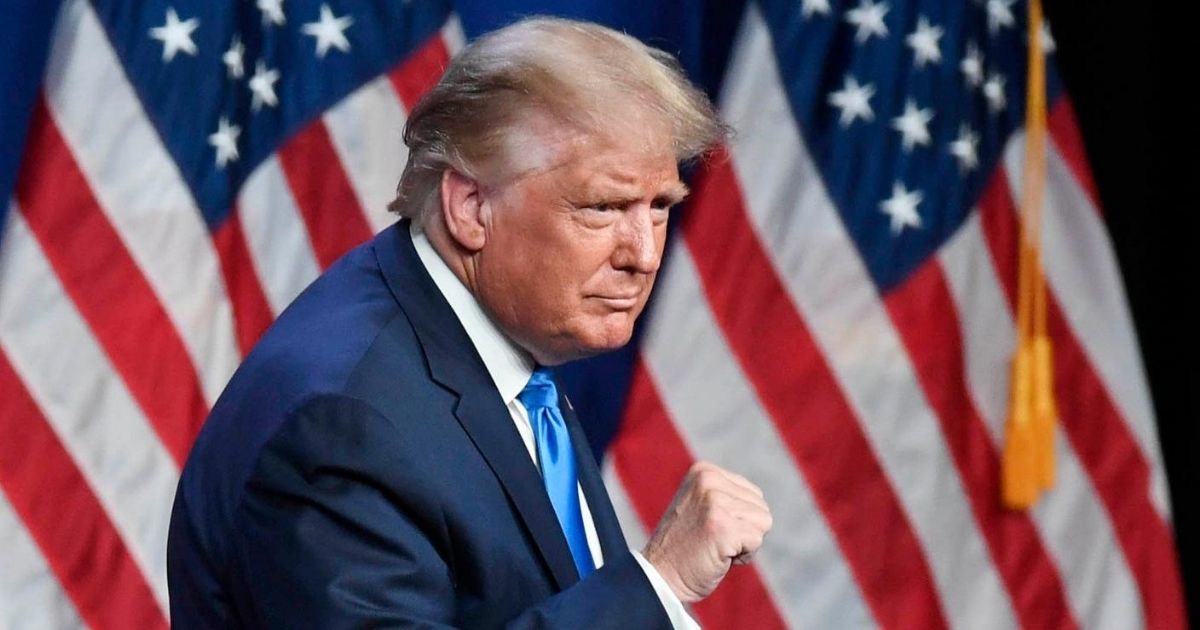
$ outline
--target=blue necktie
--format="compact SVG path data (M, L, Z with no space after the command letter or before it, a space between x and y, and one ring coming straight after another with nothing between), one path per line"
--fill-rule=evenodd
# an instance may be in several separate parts
M585 534L579 498L575 456L567 427L558 405L558 394L551 372L543 367L535 370L529 382L517 397L529 413L543 482L569 546L576 568L581 579L593 572L595 568Z

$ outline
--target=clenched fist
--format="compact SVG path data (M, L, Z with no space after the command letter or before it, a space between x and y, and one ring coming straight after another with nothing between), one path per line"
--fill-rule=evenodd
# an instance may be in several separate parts
M747 564L762 544L764 537L773 524L770 510L759 488L743 477L706 462L697 462L689 470L675 496L643 552L644 557L655 567L683 602L692 603L707 597L718 585L733 564Z

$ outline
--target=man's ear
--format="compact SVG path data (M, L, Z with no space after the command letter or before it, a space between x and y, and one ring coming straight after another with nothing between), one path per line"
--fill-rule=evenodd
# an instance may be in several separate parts
M440 185L441 211L450 235L458 245L471 252L476 252L483 248L486 241L482 192L477 181L451 168L447 168L443 172Z

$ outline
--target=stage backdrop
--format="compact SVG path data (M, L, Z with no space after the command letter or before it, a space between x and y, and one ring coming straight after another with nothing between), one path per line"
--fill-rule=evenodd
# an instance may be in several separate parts
M713 95L736 134L718 154L689 173L695 193L677 213L663 273L637 342L624 352L562 368L632 542L646 539L690 462L704 457L759 482L773 506L775 527L752 567L740 568L693 612L706 627L1063 628L1179 628L1186 625L1163 465L1136 337L1069 100L1055 77L1051 31L1038 34L1048 56L1049 121L1043 247L1060 424L1056 434L1057 486L1026 512L1001 508L999 473L1016 330L1018 213L1023 169L1027 28L1025 3L844 0L514 2L410 0L66 0L25 4L3 26L4 141L0 153L0 542L0 628L156 628L168 624L164 554L171 497L190 443L229 376L272 320L323 268L394 220L384 212L405 158L400 137L406 114L465 40L524 14L555 13L607 22L679 55L689 73Z

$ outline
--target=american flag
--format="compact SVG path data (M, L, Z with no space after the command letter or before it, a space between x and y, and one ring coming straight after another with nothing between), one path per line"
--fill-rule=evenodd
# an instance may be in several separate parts
M857 0L760 0L745 4L717 99L737 135L695 175L693 201L675 218L677 229L632 364L628 387L593 380L579 400L622 400L620 426L604 457L608 486L633 544L645 540L690 462L700 457L744 473L764 487L776 524L762 552L693 610L705 627L1181 628L1186 625L1163 467L1151 404L1120 279L1069 102L1051 69L1043 244L1059 414L1057 486L1027 512L1000 506L1000 462L1015 336L1018 212L1024 157L1026 5L1009 0L954 3ZM0 628L167 626L164 558L168 516L179 471L201 422L240 359L288 302L337 257L393 220L385 212L405 157L399 134L408 111L465 38L449 1L287 0L64 0L50 39L49 53L0 247ZM609 369L576 365L574 382ZM1040 34L1053 66L1053 40Z

